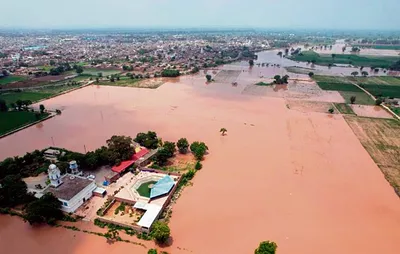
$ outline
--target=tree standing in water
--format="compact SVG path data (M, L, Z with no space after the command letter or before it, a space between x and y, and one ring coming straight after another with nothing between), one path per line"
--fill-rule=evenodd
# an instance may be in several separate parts
M227 129L225 128L221 128L220 131L221 135L224 136L226 135Z

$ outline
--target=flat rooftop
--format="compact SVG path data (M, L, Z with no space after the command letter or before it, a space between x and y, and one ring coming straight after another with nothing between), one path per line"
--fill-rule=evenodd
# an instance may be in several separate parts
M45 190L45 194L49 192L59 199L68 200L72 199L72 198L92 183L92 181L85 178L79 177L68 174L64 176L61 179L63 183L59 186L57 188L53 187L49 187L49 188Z

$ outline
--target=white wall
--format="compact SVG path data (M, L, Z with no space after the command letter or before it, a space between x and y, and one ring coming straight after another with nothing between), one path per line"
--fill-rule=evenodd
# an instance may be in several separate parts
M91 198L93 194L93 192L97 187L94 181L93 182L80 192L76 195L70 200L68 201L60 199L59 199L63 204L61 209L65 212L69 213L72 212L72 213L76 211L84 202L83 203L83 199L84 197L86 201L87 200ZM64 202L67 202L67 206L64 205Z

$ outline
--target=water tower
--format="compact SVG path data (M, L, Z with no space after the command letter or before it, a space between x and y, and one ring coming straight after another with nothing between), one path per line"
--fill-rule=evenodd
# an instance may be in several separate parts
M70 171L71 169L71 174L78 175L80 173L79 170L78 165L76 161L70 161L69 165Z
M61 183L62 185L61 176L61 172L56 165L52 164L51 164L48 169L48 174L50 182L50 184L54 187L58 187Z

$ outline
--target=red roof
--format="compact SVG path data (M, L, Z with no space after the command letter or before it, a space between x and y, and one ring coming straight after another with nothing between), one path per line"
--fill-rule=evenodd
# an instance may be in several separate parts
M133 164L139 159L148 153L149 153L149 150L145 149L147 148L143 148L137 153L136 153L133 155L131 160L124 161L118 166L114 166L112 167L112 171L119 173L123 172L124 171Z

